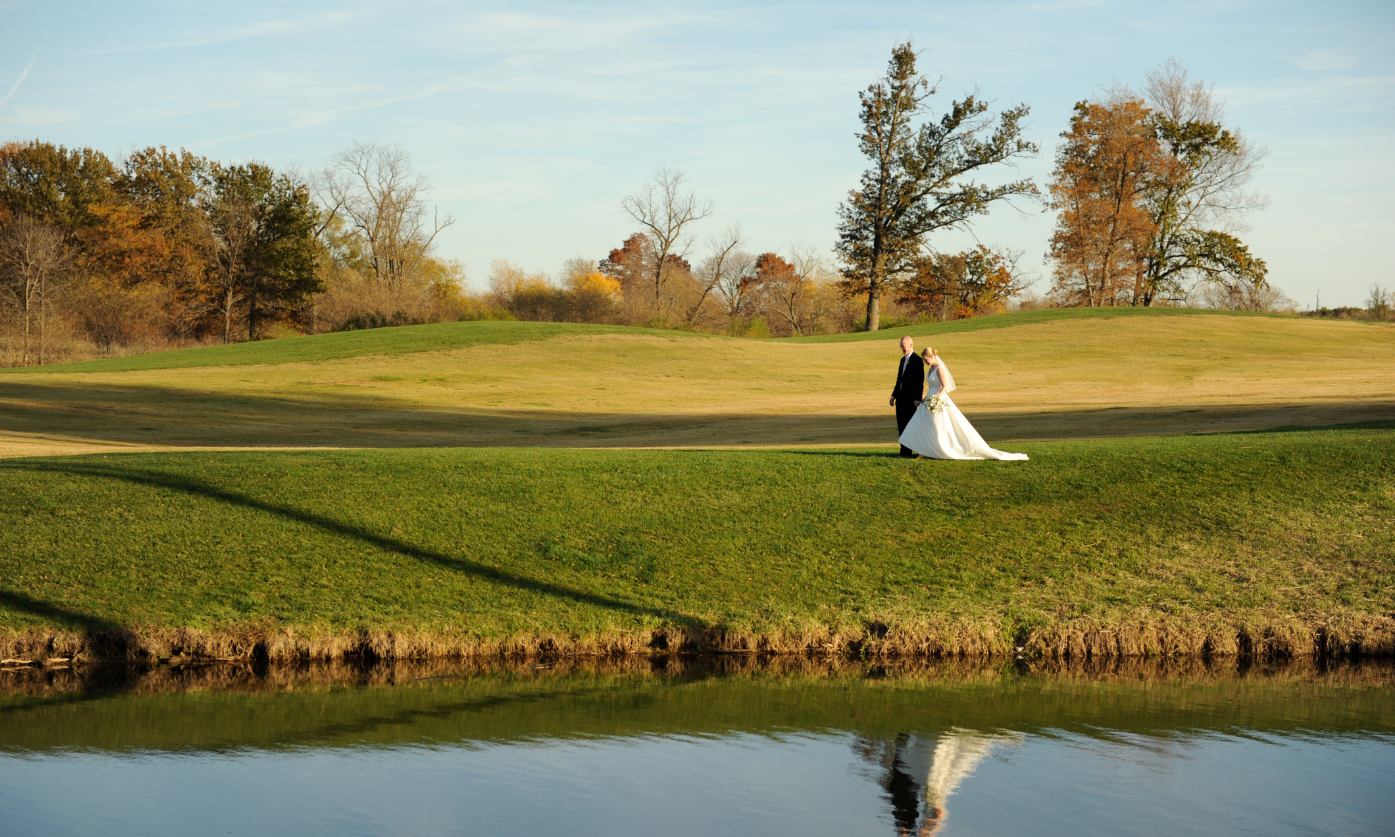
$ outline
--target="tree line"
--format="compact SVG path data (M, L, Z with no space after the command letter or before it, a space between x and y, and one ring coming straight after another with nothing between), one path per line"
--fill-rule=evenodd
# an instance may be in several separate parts
M1264 152L1229 124L1211 90L1173 61L1148 74L1140 92L1118 85L1074 107L1046 188L1012 174L1014 164L1041 151L1022 135L1030 109L1024 104L994 113L977 93L934 109L937 86L919 71L912 43L896 45L884 76L861 92L857 143L869 166L838 208L837 242L829 259L816 248L752 249L738 224L699 241L696 235L713 212L680 171L664 168L619 202L634 231L601 258L574 257L554 277L500 260L490 266L487 292L470 292L462 264L437 255L437 239L454 221L430 204L431 185L399 146L356 142L316 172L278 171L260 162L227 163L161 147L141 149L116 162L92 148L71 149L38 140L0 145L0 352L13 364L325 331L452 320L515 319L652 325L755 337L870 330L906 322L972 317L1020 306L1202 305L1265 311L1293 304L1267 283L1267 265L1241 241L1245 215L1266 202L1247 188ZM1028 296L1033 273L1020 266L1021 252L981 243L958 253L935 248L938 233L972 230L974 221L999 206L1056 213L1049 249L1050 289ZM1373 291L1373 311L1387 317L1389 293Z

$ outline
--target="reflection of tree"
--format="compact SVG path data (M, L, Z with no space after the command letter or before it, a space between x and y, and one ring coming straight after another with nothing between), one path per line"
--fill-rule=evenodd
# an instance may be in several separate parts
M886 792L898 836L917 835L924 837L936 833L947 819L946 802L998 742L1017 742L1020 737L1010 734L988 734L956 729L935 738L924 738L903 733L890 740L863 738L853 748L867 763L881 769L877 781Z

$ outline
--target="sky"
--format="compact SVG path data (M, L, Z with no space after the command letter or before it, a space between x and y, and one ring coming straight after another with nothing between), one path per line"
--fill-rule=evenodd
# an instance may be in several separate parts
M830 252L836 238L837 208L866 166L856 147L858 93L883 74L893 45L910 39L921 53L919 69L940 82L936 111L974 90L998 108L1029 104L1028 138L1042 146L1040 155L991 177L1031 176L1044 187L1073 104L1115 82L1140 87L1146 72L1173 57L1226 104L1226 122L1269 151L1252 185L1271 200L1240 236L1270 267L1270 281L1305 307L1362 304L1372 283L1395 286L1387 253L1395 233L1395 2L1103 2L665 3L609 4L392 2L294 3L83 2L0 0L0 139L34 139L97 148L117 158L142 147L163 145L230 162L253 160L309 174L354 141L397 143L433 184L432 202L456 221L439 239L440 255L462 260L473 285L482 287L493 259L554 273L568 257L602 258L636 228L619 203L663 165L682 170L716 211L695 229L696 242L740 222L752 253L810 245ZM929 244L943 251L978 242L1025 251L1021 264L1050 285L1045 253L1054 218L1037 205L998 208L969 232L936 234Z

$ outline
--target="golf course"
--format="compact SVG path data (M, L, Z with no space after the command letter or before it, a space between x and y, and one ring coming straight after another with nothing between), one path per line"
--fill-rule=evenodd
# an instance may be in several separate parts
M1074 309L1008 314L862 334L766 340L623 327L515 322L455 323L319 335L0 372L0 652L5 658L306 659L650 654L692 651L865 657L1395 654L1395 325L1174 309ZM959 382L954 400L992 445L1029 454L1029 462L908 461L896 457L894 416L887 404L903 334L940 351Z

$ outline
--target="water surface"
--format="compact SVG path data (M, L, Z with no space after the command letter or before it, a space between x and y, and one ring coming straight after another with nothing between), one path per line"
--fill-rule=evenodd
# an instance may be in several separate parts
M1389 665L1239 667L1180 664L1048 670L958 663L896 669L728 659L483 669L444 665L252 670L240 667L0 674L0 827L4 834L400 834L751 834L1391 834L1395 827L1395 694Z

